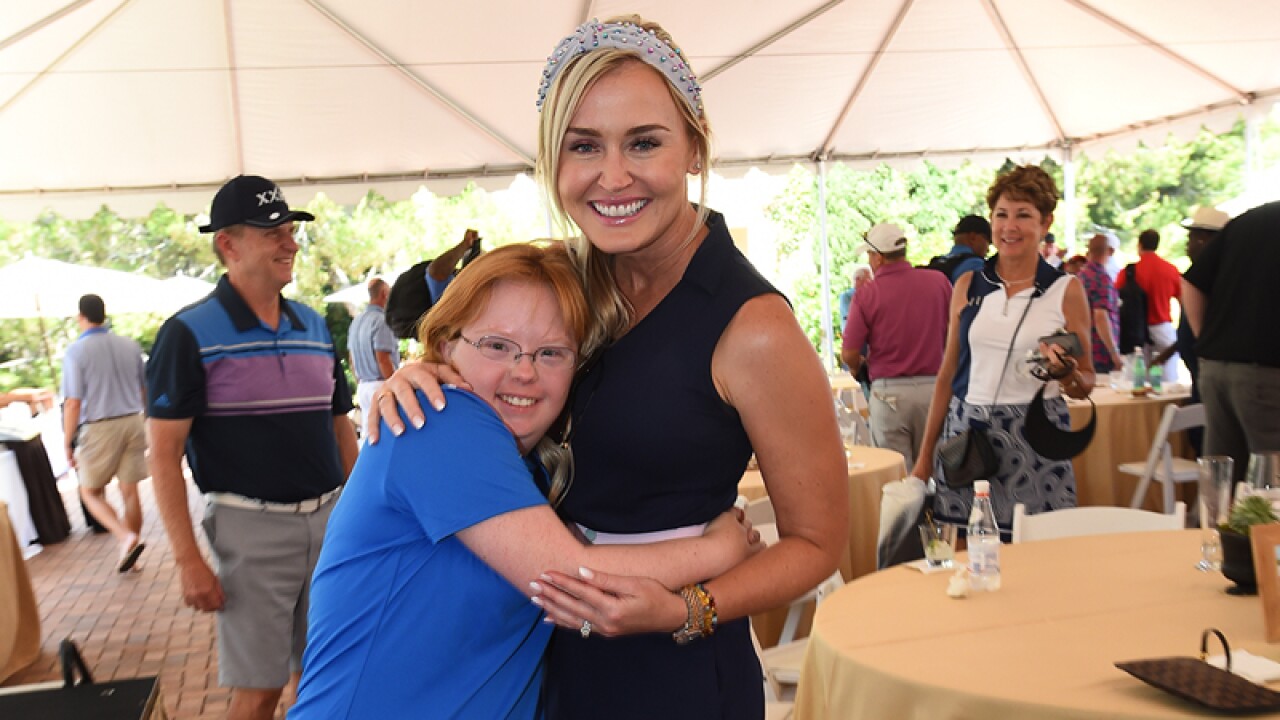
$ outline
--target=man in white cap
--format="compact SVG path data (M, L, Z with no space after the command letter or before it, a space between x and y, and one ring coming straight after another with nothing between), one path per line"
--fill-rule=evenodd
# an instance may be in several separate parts
M1280 347L1273 311L1280 299L1276 276L1280 268L1280 243L1276 243L1276 228L1280 226L1280 202L1271 202L1248 211L1230 221L1215 240L1205 246L1182 280L1185 313L1195 337L1200 373L1200 387L1206 416L1204 453L1231 456L1235 461L1235 481L1243 480L1250 453L1280 449Z
M913 268L906 258L906 235L901 227L892 223L880 223L865 235L865 247L875 280L855 294L843 336L842 358L854 375L865 360L871 381L870 424L874 445L899 451L910 464L920 452L936 375L943 357L952 285L947 275L924 268Z
M1188 258L1194 264L1208 245L1215 240L1218 234L1230 219L1227 213L1212 207L1199 207L1192 216L1181 224L1188 230L1186 249ZM1153 359L1153 364L1164 364L1175 351L1179 354L1191 377L1192 394L1189 402L1195 403L1200 401L1199 388L1199 364L1195 349L1195 336L1192 332L1188 319L1188 313L1183 309L1177 329L1175 345L1166 349ZM1192 440L1198 451L1198 440Z

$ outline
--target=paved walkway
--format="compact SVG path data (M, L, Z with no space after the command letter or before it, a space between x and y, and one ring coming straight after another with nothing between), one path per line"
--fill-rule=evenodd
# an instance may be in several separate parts
M149 478L140 484L144 510L143 534L147 547L141 558L141 572L117 574L118 545L112 536L87 532L78 501L74 477L68 473L58 483L72 526L72 536L27 561L41 615L42 649L39 660L2 684L6 686L61 679L56 652L62 638L73 638L97 681L158 675L166 711L173 720L222 718L229 704L229 691L218 687L213 615L197 613L183 606L176 570L155 504ZM195 518L202 514L202 500L192 491L192 511ZM119 497L113 485L107 492L109 500L119 509Z

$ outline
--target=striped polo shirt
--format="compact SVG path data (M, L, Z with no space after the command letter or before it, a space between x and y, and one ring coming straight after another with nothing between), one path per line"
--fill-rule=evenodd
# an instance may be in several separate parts
M323 319L307 306L281 298L281 316L276 330L261 323L224 275L212 294L171 317L160 329L147 369L149 416L164 419L193 419L185 450L197 485L202 492L229 492L273 502L293 502L316 497L337 487L343 478L332 419L352 409L350 390L336 360L332 339Z

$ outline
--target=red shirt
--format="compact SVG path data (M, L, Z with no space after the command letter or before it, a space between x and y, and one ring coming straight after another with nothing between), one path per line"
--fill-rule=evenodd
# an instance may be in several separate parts
M913 267L906 261L885 263L874 273L874 280L855 294L844 334L843 349L860 349L869 344L866 360L870 379L936 375L943 356L952 286L948 276L935 270Z
M1135 277L1138 284L1148 296L1147 312L1149 325L1154 325L1171 322L1171 299L1180 297L1180 289L1181 275L1175 266L1157 255L1154 251L1140 251L1140 258L1136 265ZM1116 289L1125 287L1126 271L1122 269L1116 279Z

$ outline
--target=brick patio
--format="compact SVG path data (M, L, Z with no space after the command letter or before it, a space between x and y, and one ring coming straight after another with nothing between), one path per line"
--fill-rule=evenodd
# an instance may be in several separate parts
M97 681L159 675L166 712L174 720L222 718L229 704L229 691L218 687L213 614L200 614L183 607L175 565L157 512L149 478L140 484L144 510L143 537L148 547L141 557L142 572L119 574L115 570L119 546L111 535L88 532L78 503L74 476L68 473L57 483L73 527L69 539L47 547L27 563L39 606L42 625L42 650L36 662L2 684L8 686L61 679L56 652L61 639L71 637L80 647L85 660ZM203 500L191 489L193 518L202 514ZM119 509L119 497L113 487L107 491L109 500Z

